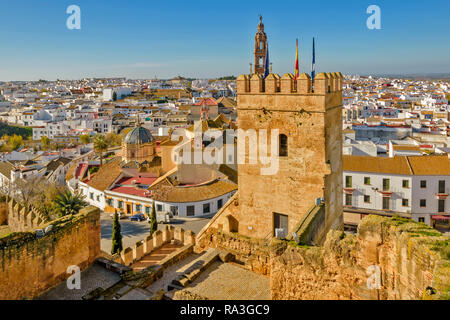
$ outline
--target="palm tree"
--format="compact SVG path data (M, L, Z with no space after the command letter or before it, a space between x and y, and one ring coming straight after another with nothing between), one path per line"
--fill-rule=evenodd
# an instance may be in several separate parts
M69 191L59 193L54 202L54 207L61 217L72 214L76 214L84 207L88 205L83 199L85 197L78 193L74 195Z
M103 152L107 150L108 148L108 143L104 135L99 134L97 135L96 135L93 142L94 146L94 150L96 150L100 155L100 166L102 166L103 162Z

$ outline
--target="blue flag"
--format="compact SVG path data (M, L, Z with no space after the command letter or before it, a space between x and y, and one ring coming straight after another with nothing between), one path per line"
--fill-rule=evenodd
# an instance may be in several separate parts
M269 74L269 53L268 44L267 42L266 52L265 67L264 74L264 78L266 78Z

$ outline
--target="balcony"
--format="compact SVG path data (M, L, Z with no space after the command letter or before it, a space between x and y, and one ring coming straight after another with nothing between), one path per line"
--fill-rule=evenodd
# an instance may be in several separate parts
M382 190L378 190L379 193L384 197L391 197L393 192L393 191Z
M437 200L446 200L448 197L450 192L449 188L439 188L438 192L435 195Z
M354 194L352 193L356 190L355 189L350 187L347 187L343 188L343 189L346 194Z

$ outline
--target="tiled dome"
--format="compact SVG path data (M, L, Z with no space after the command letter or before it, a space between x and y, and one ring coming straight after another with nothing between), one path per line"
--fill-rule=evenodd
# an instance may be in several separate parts
M143 127L139 126L130 131L125 138L124 142L127 144L139 144L150 143L155 141L155 139L152 135L149 130Z

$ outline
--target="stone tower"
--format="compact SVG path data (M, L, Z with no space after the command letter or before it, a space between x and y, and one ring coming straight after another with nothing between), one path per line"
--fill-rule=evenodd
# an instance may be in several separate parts
M341 185L342 186L342 88L343 76L339 73L322 73L316 76L314 86L309 75L304 73L295 81L292 74L286 74L281 77L276 74L270 74L264 79L260 74L240 75L237 79L238 107L238 128L245 130L256 130L267 129L268 137L273 129L279 129L278 138L279 146L278 151L279 169L275 175L261 175L261 168L265 166L259 162L253 165L247 161L238 167L239 210L234 216L237 221L234 227L239 233L253 238L266 239L275 236L275 229L279 229L281 224L289 237L296 230L303 219L323 199L324 206L320 206L323 213L318 232L324 235L330 229L343 229ZM239 151L245 153L245 159L249 159L250 139L245 138L245 149Z
M264 31L264 25L262 22L262 16L260 16L260 21L258 25L258 29L256 34L255 37L254 62L254 73L260 74L264 74L264 66L266 59L267 40L267 36L265 32Z

